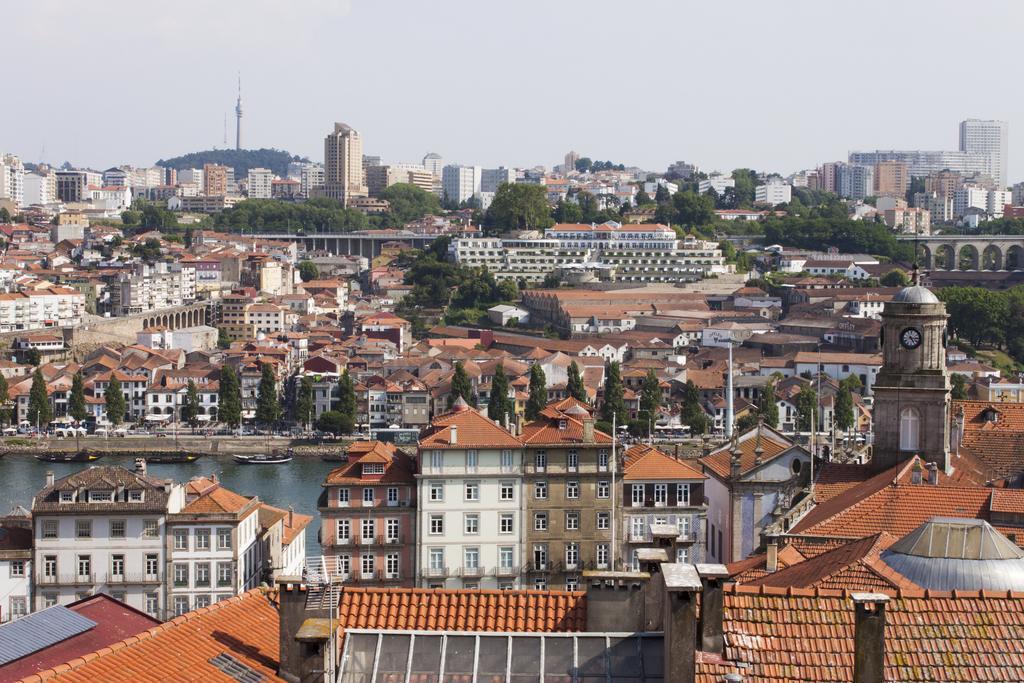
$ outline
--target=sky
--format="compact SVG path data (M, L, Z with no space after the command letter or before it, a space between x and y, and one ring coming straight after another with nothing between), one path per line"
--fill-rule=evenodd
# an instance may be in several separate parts
M361 132L365 151L388 162L419 161L426 152L439 152L447 162L493 166L554 166L571 148L584 156L658 171L681 159L707 170L743 167L785 173L844 158L852 148L957 149L958 121L970 117L1010 121L1010 182L1024 179L1024 91L1015 86L1024 4L1015 0L728 1L484 0L177 0L171 4L123 0L0 0L6 61L0 117L0 148L27 161L65 162L102 169L117 164L149 165L162 158L224 145L224 116L233 147L236 79L242 77L244 148L273 147L321 160L323 137L341 120Z

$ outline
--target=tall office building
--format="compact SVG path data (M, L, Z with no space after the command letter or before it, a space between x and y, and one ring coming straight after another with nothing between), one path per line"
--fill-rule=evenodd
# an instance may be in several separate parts
M424 168L438 178L442 175L443 163L442 155L432 152L425 155L422 161Z
M514 184L516 181L516 170L503 167L493 169L482 169L480 192L496 192L502 184Z
M226 196L228 188L228 167L216 164L204 164L203 171L203 191L205 196Z
M874 186L876 196L904 197L910 185L910 178L908 170L908 166L905 162L893 161L883 161L875 165L874 176Z
M836 183L839 196L856 200L861 200L873 194L874 190L874 166L850 164L836 164Z
M271 170L264 168L253 168L248 170L247 181L247 190L249 198L258 199L270 199L272 195L272 190L274 175Z
M446 165L443 170L442 177L442 197L452 202L461 203L466 201L481 191L482 177L482 168L477 166Z
M335 122L333 131L325 137L324 183L321 194L339 201L344 205L348 204L352 198L368 196L363 165L362 141L358 131L343 123Z
M567 174L575 170L575 164L580 159L580 155L572 149L564 156L563 172Z
M968 119L960 122L959 147L962 152L987 155L990 160L989 174L995 180L997 189L1004 190L1008 182L1008 125L1007 121Z

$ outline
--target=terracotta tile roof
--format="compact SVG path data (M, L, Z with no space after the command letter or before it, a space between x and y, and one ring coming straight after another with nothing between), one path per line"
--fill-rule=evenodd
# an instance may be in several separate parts
M526 445L580 444L584 443L584 432L583 415L575 415L556 411L552 414L542 414L535 420L524 425L521 438ZM612 444L612 437L594 428L594 443L607 444Z
M764 552L727 565L730 577L735 582L745 584L750 583L768 574L766 563L768 557ZM793 542L779 549L777 559L777 570L805 561L808 557L797 550L796 543ZM841 545L844 541L836 545Z
M323 485L372 484L412 483L415 478L416 465L414 460L391 444L375 441L353 442L348 451L349 461L329 472ZM361 477L361 465L365 462L381 462L385 464L384 474L367 481Z
M463 407L457 407L450 412L436 417L420 440L420 449L477 448L522 448L522 442L506 430L475 410L467 407L463 403ZM457 428L457 444L452 444L452 426Z
M638 481L665 480L702 480L708 478L697 467L685 461L677 459L651 446L638 444L629 448L625 453L623 471L623 479Z
M697 680L701 683L721 682L723 664L742 674L744 680L772 683L853 680L854 608L847 594L838 591L727 585L724 596L725 660L699 661ZM1024 681L1024 602L1018 594L958 591L954 593L932 593L901 591L886 605L885 681Z
M990 505L990 510L993 512L1011 514L1024 515L1024 490L1016 489L993 489Z
M296 513L290 508L286 510L262 503L260 507L262 513L269 513L276 518L283 518L283 524L282 543L286 545L290 544L313 520L313 516Z
M583 631L586 627L586 600L584 592L417 589L413 588L369 589L345 587L342 592L339 610L339 623L342 628L462 631L555 632Z
M265 589L254 589L245 593L194 611L116 643L25 679L31 681L134 683L141 681L194 681L236 683L235 679L211 664L209 660L225 652L265 677L267 681L284 681L276 675L279 657L279 620L277 610Z
M963 410L963 436L960 446L960 453L969 455L977 471L977 478L983 481L1014 475L1024 468L1024 404L980 401L954 401L952 414L956 416ZM991 421L988 416L995 418Z
M218 485L206 490L181 510L181 514L237 514L243 511L248 507L255 504L255 499L243 496Z
M762 465L778 455L791 448L794 444L780 433L768 427L761 427L761 447L763 451L761 458ZM738 445L741 451L740 464L740 473L744 474L755 468L757 437L758 430L756 427L738 437ZM731 445L727 444L717 450L702 458L701 462L706 468L722 478L730 477L731 457Z

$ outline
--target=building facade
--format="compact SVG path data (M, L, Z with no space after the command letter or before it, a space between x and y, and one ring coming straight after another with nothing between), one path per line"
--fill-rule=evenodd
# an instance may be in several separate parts
M324 166L324 182L320 191L323 196L336 199L346 206L351 198L368 196L363 165L363 147L361 137L357 131L344 123L336 122L333 131L325 137L324 150L325 157Z

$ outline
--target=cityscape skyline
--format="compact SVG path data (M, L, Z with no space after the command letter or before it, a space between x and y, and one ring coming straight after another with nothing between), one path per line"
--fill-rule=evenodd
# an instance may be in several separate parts
M948 65L948 82L973 82L971 104L952 96L928 102L926 119L918 107L895 108L871 104L905 100L901 79L883 79L882 65L901 52L892 25L913 21L938 44L981 26L985 16L1002 11L1010 21L984 22L992 64L1011 61L1013 16L1022 12L1008 3L984 2L981 11L951 22L953 3L906 6L885 9L887 22L871 23L871 2L858 17L840 17L831 9L805 5L794 10L794 21L781 24L769 9L743 3L734 18L715 8L658 8L665 21L647 22L652 12L622 17L611 26L595 21L582 48L564 59L569 79L542 72L532 77L529 60L514 59L515 54L539 54L576 26L582 5L552 7L538 26L527 8L479 18L508 24L497 38L459 27L460 3L448 3L431 11L408 4L398 14L362 3L318 2L290 15L263 3L239 11L228 2L213 13L238 29L227 43L207 26L187 26L181 18L148 23L138 10L126 8L113 28L78 10L44 2L10 8L25 31L12 38L14 52L28 53L43 35L51 49L35 53L31 67L13 73L12 92L31 92L38 111L30 118L14 107L0 113L0 148L28 160L102 167L124 163L142 165L187 152L222 146L223 118L234 106L237 70L247 72L246 148L274 147L317 160L324 122L343 120L362 133L367 151L390 162L415 161L428 151L438 151L447 161L485 166L553 166L568 151L657 171L682 158L719 171L740 167L788 173L864 149L957 149L956 122L972 117L1018 122L1021 106L1005 88L998 69L981 70L958 59ZM120 69L132 86L134 117L116 113L117 98L98 98L86 79L63 81L60 88L39 89L41 75L98 37L124 53L166 47L175 50L178 70L205 64L189 78L188 95L146 75L145 60L126 61ZM344 89L313 88L331 67L330 41L343 39L355 53L365 53L383 39L398 55L421 53L440 65L458 64L455 80L424 78L401 58L346 72ZM289 67L265 40L282 34L309 49L309 76ZM746 45L745 53L771 55L762 66L731 56L702 26L724 26L727 17L731 43ZM827 68L811 57L843 41L872 37L872 50L853 56L835 55ZM1009 182L1024 178L1024 157L1011 134ZM447 93L445 83L473 83L474 98L461 98ZM82 103L71 126L57 103L63 97ZM507 51L508 60L458 60L460 55ZM609 45L614 55L641 54L638 59L609 59L605 50L586 47ZM739 71L754 77L749 87L727 75ZM791 97L792 88L813 88L813 97ZM849 74L866 76L858 88L850 86ZM584 9L598 17L604 8L597 3ZM629 95L654 89L659 97Z

